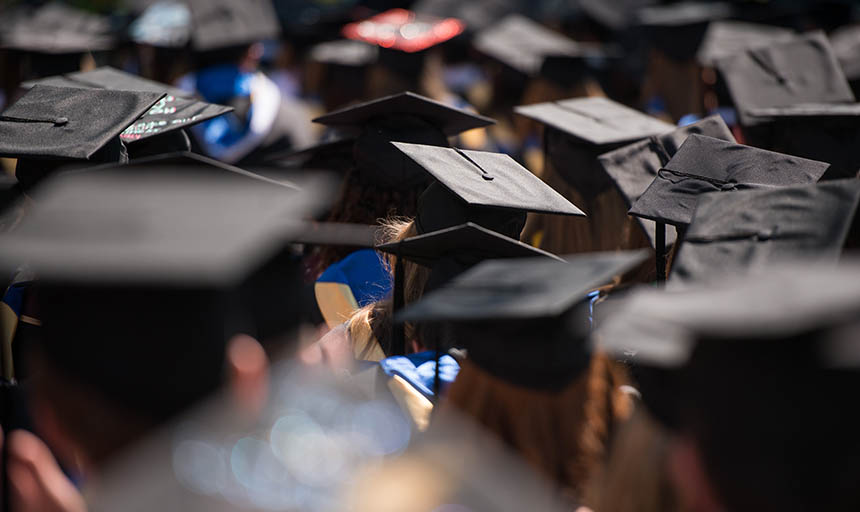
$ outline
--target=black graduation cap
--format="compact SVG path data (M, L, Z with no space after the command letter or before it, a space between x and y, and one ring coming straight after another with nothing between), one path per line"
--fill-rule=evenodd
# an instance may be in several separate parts
M515 107L516 113L563 132L571 138L596 147L629 142L671 131L674 126L606 98L596 97L586 97Z
M629 214L684 228L690 223L700 195L711 192L729 192L743 189L807 184L818 181L828 168L829 164L745 146L701 135L694 134L689 136L672 159L658 171L656 178L630 209Z
M784 428L809 429L808 423L822 422L828 416L808 413L806 399L835 408L834 402L821 400L822 388L814 385L819 371L849 370L855 377L860 360L856 344L860 273L856 262L832 267L803 261L775 264L741 276L730 274L719 279L671 291L641 291L625 300L602 325L595 336L599 347L641 368L639 383L646 406L669 428L681 428L693 409L713 415L707 424L726 428L733 422L720 422L727 410L748 413L742 429L753 427L760 438L755 444L772 442ZM792 422L773 414L772 408L786 407L796 416ZM735 439L718 437L726 449L732 449ZM743 461L745 467L752 452L741 450ZM838 388L852 390L857 386L840 382ZM733 378L724 378L730 366ZM825 452L829 461L837 452ZM785 454L785 444L776 452Z
M111 163L77 170L91 172L128 169L149 172L162 172L179 174L200 172L205 173L214 171L218 173L225 172L238 176L242 176L263 183L267 183L274 186L294 190L301 190L300 184L281 178L276 179L254 172L199 154L188 151L175 151L149 156L132 160L125 164Z
M788 29L771 25L757 24L740 21L723 21L714 21L709 24L697 54L697 60L701 65L711 67L715 66L717 60L735 55L747 49L768 46L777 43L784 42L796 37L796 33Z
M828 36L834 52L837 57L848 80L853 81L860 79L860 46L860 25L854 24L838 28Z
M557 256L470 222L461 225L422 234L397 242L393 242L376 246L377 250L394 255L409 261L431 268L439 261L445 259L462 260L466 266L488 259L515 258L525 258L542 256L558 260Z
M361 41L346 39L328 41L315 45L308 50L307 58L311 61L346 67L352 67L359 68L369 66L377 61L379 53L379 47L375 45Z
M645 27L647 36L651 44L669 57L681 61L690 61L695 57L701 45L710 21L724 19L732 15L733 9L729 3L721 2L686 1L664 5L643 7L636 12L636 18L639 25Z
M202 178L186 173L169 174L124 169L117 171L66 173L47 180L34 196L35 204L16 231L0 236L0 267L11 268L26 262L38 275L37 298L42 329L40 340L43 352L53 363L113 401L150 420L163 420L213 390L222 380L225 342L233 333L246 332L266 342L296 326L299 308L293 291L302 283L298 262L289 249L290 233L297 229L292 223L318 208L316 190L310 186L298 192L223 173Z
M590 291L634 267L647 257L644 251L633 252L601 253L569 257L567 261L552 259L498 260L481 263L460 276L443 288L428 294L396 315L396 322L453 322L457 344L467 348L469 359L499 377L524 386L553 389L565 385L589 365L590 353L584 341L589 328L588 319L579 307Z
M24 83L22 87L29 88L36 84L93 89L121 90L165 93L166 95L135 123L124 130L120 137L126 144L131 144L196 124L232 111L232 107L213 104L191 98L188 93L176 88L140 77L108 66L104 66L91 71L71 73Z
M772 150L826 162L832 165L823 179L831 179L847 177L856 177L860 166L860 157L854 149L860 141L860 128L857 123L860 112L860 103L842 103L836 104L816 103L777 107L754 108L748 111L749 116L757 123L767 123L766 129L759 128L757 142Z
M256 42L278 38L280 34L280 25L271 0L183 0L189 4L191 15L191 46L194 51L201 52L210 51L251 44Z
M425 233L471 221L514 238L519 238L522 223L526 212L584 216L582 211L506 154L394 142L394 146L401 151L437 180L420 196L416 221L419 231Z
M25 3L5 9L0 14L0 47L43 54L70 54L112 49L115 42L110 21L107 17L76 8L57 1L53 1L38 5L29 5Z
M731 142L736 142L730 131L720 116L714 115L667 133L654 136L598 156L599 163L615 184L629 207L633 205L652 182L661 168L669 162L690 134L701 134ZM653 247L656 247L655 228L653 223L640 219L640 224L650 240ZM666 244L674 243L675 233L673 228L667 232Z
M157 1L141 7L143 9L139 16L131 23L128 29L129 38L136 43L163 48L178 48L185 47L191 38L191 12L187 3L180 1Z
M466 110L450 106L412 92L409 91L380 98L334 111L314 119L313 122L329 126L346 127L353 127L366 125L377 119L399 115L409 115L417 117L436 127L447 136L453 136L468 130L489 126L496 123L492 119Z
M292 149L281 152L275 152L266 156L264 163L278 168L297 169L320 169L333 171L345 174L353 165L353 147L356 140L356 136L343 136L317 143L309 147L298 149Z
M764 47L748 48L732 56L717 60L716 65L727 84L743 126L755 126L764 120L751 116L750 111L757 108L786 107L808 103L853 103L855 99L837 59L825 35L820 31L799 36L789 41L777 43Z
M319 123L344 129L359 129L353 148L353 159L361 178L373 185L396 189L409 189L426 186L429 177L410 160L406 158L390 144L391 140L445 146L449 145L447 138L467 130L484 127L494 123L492 119L441 103L411 92L404 92L337 110L315 119Z
M593 20L606 27L616 32L620 32L627 28L636 21L636 12L641 8L657 4L659 0L579 0L579 6L581 10Z
M730 194L706 194L700 200L672 269L672 282L701 280L732 271L742 272L791 258L827 263L838 260L853 224L860 199L860 180L849 179L773 189L740 191Z
M612 186L612 181L597 163L597 156L625 144L671 131L676 127L606 98L587 97L515 107L516 113L545 125L544 144L547 160L565 181L574 187L587 201Z
M72 159L87 160L115 139L129 126L143 115L164 96L163 92L103 90L59 87L36 85L0 115L0 155L10 157L44 159Z
M544 71L549 73L549 78L556 77L556 61L545 67L547 58L561 59L568 66L576 65L576 61L605 59L609 54L600 45L579 43L540 24L520 14L511 14L476 35L473 44L479 51L501 62L526 76L535 76Z

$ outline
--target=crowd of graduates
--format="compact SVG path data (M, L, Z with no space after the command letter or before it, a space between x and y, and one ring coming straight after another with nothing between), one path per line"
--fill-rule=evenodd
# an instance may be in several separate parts
M860 413L850 404L860 386L860 194L860 9L850 0L661 1L657 0L416 0L0 0L0 508L5 511L333 510L443 512L494 511L669 512L860 510Z

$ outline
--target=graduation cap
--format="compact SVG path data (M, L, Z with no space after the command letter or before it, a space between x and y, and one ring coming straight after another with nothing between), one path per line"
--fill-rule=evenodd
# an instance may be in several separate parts
M842 67L844 73L849 81L855 81L860 79L860 50L860 25L855 24L838 28L828 36L834 52Z
M257 336L265 344L296 326L300 310L293 291L301 284L299 264L289 248L290 235L298 229L297 221L318 207L320 189L311 182L300 192L272 186L225 173L201 178L187 173L153 173L133 168L116 171L66 173L49 180L34 194L35 205L15 231L0 236L0 266L11 269L25 261L38 276L37 299L42 329L40 337L43 353L59 368L138 414L156 422L178 412L214 389L222 380L224 343L233 333L242 332Z
M672 131L674 126L606 98L587 97L515 107L515 113L538 122L547 127L544 133L544 143L547 160L565 181L574 187L586 199L590 199L612 186L612 181L597 163L597 156L624 144Z
M412 5L412 10L419 14L430 15L438 17L453 17L463 21L467 32L473 34L481 31L509 14L521 11L522 7L512 0L480 0L468 2L462 2L458 0L419 0Z
M698 62L704 66L714 67L718 60L735 55L747 49L768 46L793 39L797 34L791 30L775 26L736 21L721 20L723 21L714 21L709 24L696 56Z
M366 42L385 49L392 49L407 53L416 53L444 42L462 33L465 29L465 24L460 20L453 18L439 18L423 14L419 14L405 9L395 8L376 15L368 19L348 24L343 28L342 33L347 38Z
M609 56L606 50L599 45L579 43L540 24L524 16L517 14L511 14L477 34L472 44L481 52L501 62L526 76L547 75L549 79L558 78L558 69L564 66L570 69L578 63L584 61L596 62ZM556 59L547 63L548 58Z
M616 32L620 32L636 22L635 14L641 8L657 4L658 0L579 0L579 7L588 17L609 29Z
M697 134L689 136L672 159L659 170L653 182L628 211L632 215L680 227L686 227L692 219L700 195L711 192L730 192L744 189L807 184L815 182L828 170L829 164L745 146Z
M790 407L798 409L803 392L795 395L784 386L791 386L790 381L779 381L777 375L796 381L814 391L816 400L820 401L821 390L810 383L816 372L823 369L856 369L860 361L855 341L859 299L857 283L860 276L856 262L829 267L800 260L794 263L777 263L742 276L733 275L675 290L641 291L625 299L598 329L595 339L599 347L643 369L639 383L648 409L669 427L676 428L686 419L680 408L698 403L707 408L713 407L718 386L720 395L730 397L736 411L743 407L741 396L757 402L751 410L771 407L784 392ZM728 391L725 376L726 364L730 364L734 378L746 390L740 394ZM762 400L762 379L774 382L782 391ZM855 325L854 336L846 338L837 334L851 323ZM759 420L745 423L745 428L763 423ZM769 437L774 435L774 428L767 428ZM822 418L813 414L813 422Z
M701 134L731 142L735 142L730 130L720 116L714 115L692 124L677 129L669 133L657 135L601 155L597 160L616 185L629 207L642 195L657 175L660 168L668 163L690 134ZM641 226L651 240L652 246L656 246L655 229L653 223L640 221ZM674 229L668 235L667 244L673 243L675 236Z
M87 160L103 162L124 162L127 157L119 135L163 97L164 93L81 89L36 85L16 102L0 114L0 155L18 159L16 175L25 189L59 166L74 160Z
M346 127L364 126L378 119L392 116L408 114L419 118L436 127L447 136L453 136L468 130L489 126L496 123L492 119L466 110L450 106L412 92L408 91L380 98L334 111L314 119L313 121L327 126Z
M165 48L180 48L186 46L191 38L191 14L188 4L183 1L165 0L152 2L143 11L131 24L128 30L129 38L136 43Z
M853 225L860 197L860 180L849 179L773 189L740 191L730 194L706 194L700 200L679 252L673 265L672 282L687 282L707 279L712 276L739 270L743 272L787 259L803 259L818 264L838 261Z
M748 114L756 123L767 124L758 128L755 141L769 149L807 158L823 161L832 165L823 179L832 179L848 177L855 177L860 169L860 158L853 149L860 140L860 129L857 124L857 120L860 115L860 103L810 103L779 107L765 107L749 109Z
M391 143L437 180L420 196L416 221L420 233L426 233L471 221L504 234L512 238L518 238L526 212L584 216L583 212L506 154L395 142Z
M404 276L403 261L410 261L432 269L424 290L425 293L442 285L483 260L492 259L545 257L558 260L556 256L523 243L518 240L470 222L463 224L420 234L400 241L377 246L377 250L396 256L394 283L393 309L397 313L404 305ZM402 325L394 324L391 345L389 352L394 355L405 354L405 335Z
M70 54L112 49L115 42L110 20L106 17L76 8L57 1L36 5L20 4L4 10L0 22L0 47L4 48L43 54Z
M427 182L427 174L406 158L389 143L398 141L448 146L447 136L452 136L468 130L487 126L494 123L492 119L441 103L411 92L404 92L341 109L317 118L313 122L340 128L353 128L361 130L353 146L353 157L361 178L371 184L396 189L406 189L425 186Z
M345 136L320 142L309 147L298 149L292 149L281 152L275 152L266 156L264 163L278 168L297 169L320 169L333 171L345 174L353 165L353 147L357 137Z
M633 252L601 253L570 257L565 261L553 259L498 260L481 263L437 291L425 295L419 302L409 305L394 318L398 322L452 322L457 336L457 343L467 349L469 359L491 373L514 383L531 387L556 389L568 383L589 365L590 354L584 340L589 329L588 320L578 308L594 288L631 269L647 257L644 251Z
M280 34L280 25L271 0L184 0L189 5L191 16L191 47L193 51L204 52L242 46L261 41L278 38Z
M350 67L359 68L369 66L377 61L379 52L379 47L369 43L358 40L346 39L341 40L328 41L312 46L308 52L308 59L317 62L345 67Z
M645 30L645 34L651 44L669 57L682 62L690 61L696 56L710 22L727 18L733 13L733 6L726 2L685 1L664 5L644 6L635 12L636 23Z
M47 85L93 89L120 90L165 93L167 94L139 119L120 134L120 138L127 144L131 144L187 127L230 112L233 108L197 100L189 97L188 93L168 85L142 78L108 66L104 66L91 71L71 73L24 83L22 87L29 88L35 85Z
M716 63L717 68L725 80L743 125L749 127L761 124L764 120L752 116L750 111L757 108L786 107L809 103L853 103L855 99L837 59L825 35L820 31L799 36L789 41L777 43L764 47L748 48L732 56L720 59Z

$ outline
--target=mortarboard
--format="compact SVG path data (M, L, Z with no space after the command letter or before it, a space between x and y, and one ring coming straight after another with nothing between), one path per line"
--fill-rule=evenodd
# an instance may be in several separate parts
M726 508L741 509L754 502L766 508L796 507L803 509L853 510L857 505L857 495L847 482L856 479L857 444L852 442L860 416L841 406L855 394L860 363L857 339L860 314L860 269L855 262L832 268L802 262L776 265L751 276L736 277L679 291L639 293L618 310L598 335L599 345L612 353L630 358L643 372L638 384L646 407L667 427L694 440L711 483ZM805 485L786 492L801 477Z
M389 143L398 141L448 146L447 136L452 136L468 130L487 126L494 123L492 119L441 103L411 92L404 92L337 110L315 119L317 123L340 128L357 128L361 130L353 146L353 158L361 178L375 185L398 189L407 189L426 185L428 175Z
M297 169L322 169L345 174L353 165L353 146L357 137L344 136L344 137L325 141L300 149L292 149L281 152L275 152L266 156L264 163L278 168Z
M43 351L55 364L116 402L154 420L174 414L221 382L224 344L233 333L246 332L266 343L297 324L300 311L292 292L301 282L298 260L289 252L290 235L300 228L296 221L318 208L322 188L310 181L301 192L277 187L225 173L201 178L187 173L154 173L139 169L115 171L66 173L47 180L34 196L35 205L15 231L1 236L0 265L9 269L26 262L37 275L37 300L42 328L40 339Z
M368 66L376 62L379 54L379 47L362 41L349 39L328 41L312 46L308 52L308 59L317 62L346 67L363 67Z
M232 107L213 104L190 98L188 93L176 88L127 73L108 66L104 66L91 71L70 73L64 75L46 78L26 83L22 86L29 88L35 85L50 85L91 89L121 90L166 93L166 95L135 123L124 130L119 136L127 145L196 124L232 111Z
M188 4L183 1L164 0L153 2L145 8L141 14L131 23L128 29L129 38L136 43L165 48L181 48L187 45L191 37L191 14Z
M396 242L378 245L376 250L398 256L423 266L432 268L436 262L445 259L462 260L467 266L487 259L516 258L525 258L542 256L558 260L557 256L470 222L461 225L419 235Z
M811 103L779 107L766 107L749 109L748 114L757 123L767 123L767 130L759 128L757 143L769 149L807 158L823 161L832 164L824 179L855 177L860 169L860 159L852 149L860 140L860 131L856 122L860 114L860 103Z
M642 250L637 252L600 253L571 257L566 261L547 259L500 260L483 262L455 279L443 288L425 295L419 302L410 305L394 317L396 322L452 322L457 344L467 349L469 359L494 375L524 386L555 389L569 382L588 366L590 354L584 341L589 327L588 320L577 306L583 304L589 292L642 262L646 256Z
M736 271L743 272L789 259L804 259L817 264L838 261L853 225L860 197L860 180L848 179L812 184L761 190L738 191L731 194L706 194L700 200L672 269L672 282L685 282L703 280L711 276Z
M365 20L348 24L343 28L342 33L347 38L366 42L380 47L384 49L391 49L406 53L414 53L419 52L446 41L462 33L465 29L465 24L460 20L453 18L440 18L397 8L383 12Z
M329 126L346 127L363 126L377 119L395 115L406 114L417 117L436 127L447 136L453 136L468 130L489 126L496 122L492 119L458 108L449 106L442 103L411 92L404 92L351 106L326 114L313 120L314 122Z
M547 160L561 177L587 199L591 199L611 186L612 181L597 163L597 156L624 144L672 131L674 126L606 98L588 97L514 107L516 113L545 125L544 142Z
M588 17L602 25L616 32L620 32L628 27L635 22L635 14L641 8L656 4L658 0L579 0L580 8Z
M653 136L649 138L604 154L598 158L599 163L615 184L630 207L645 191L657 175L658 171L672 158L690 134L700 134L732 142L736 141L721 117L715 115L665 134ZM655 230L652 222L643 222L640 218L640 224L651 241L652 245L656 247ZM674 243L675 234L674 230L670 230L666 244Z
M88 12L53 0L38 6L17 5L3 11L0 21L0 47L43 54L69 54L112 49L115 41L110 21L107 17Z
M697 53L697 60L701 65L713 67L718 60L735 55L749 48L754 48L766 46L790 40L797 35L789 29L769 25L757 24L738 21L713 21L709 25Z
M628 211L632 215L680 227L684 227L690 223L700 195L709 192L729 192L742 189L806 184L818 181L828 168L829 164L736 144L705 136L695 134L689 136L672 159L659 170L653 182Z
M113 140L118 140L119 134L144 114L164 96L163 92L120 91L68 88L37 85L32 88L15 103L0 114L0 155L21 158L50 159L72 159L87 160Z
M280 34L280 25L271 0L185 0L190 7L191 19L191 46L194 51L203 52L247 45L261 41L278 38Z
M595 60L604 58L608 55L600 45L579 43L540 24L524 16L517 14L511 14L476 35L473 44L479 51L501 62L522 74L529 77L538 75L542 70L550 72L550 78L557 75L552 73L556 67L555 63L545 69L545 61L550 57L558 59L564 58L563 62L569 66L580 60Z
M518 114L565 133L569 137L587 144L597 146L604 146L629 142L671 131L674 126L608 99L597 97L589 97L542 103L516 107L514 111Z
M399 241L377 246L377 250L395 255L393 310L398 311L404 306L404 276L403 261L410 261L431 269L431 273L425 286L425 293L442 285L481 261L491 259L545 257L558 260L555 255L530 246L515 239L471 222L449 227L430 232L423 232L416 236ZM393 330L392 343L389 352L395 355L405 354L405 335L401 326L392 325Z
M860 53L860 25L853 24L839 28L829 35L829 39L833 50L842 67L844 73L849 81L854 81L860 79L860 59L857 58Z
M716 66L726 82L743 126L755 126L763 121L752 116L749 111L756 108L785 107L808 103L853 103L855 99L834 53L825 35L819 31L796 37L790 41L775 43L765 47L748 48L732 56L717 60Z
M727 2L683 1L666 5L645 6L637 10L635 14L635 19L638 25L644 27L651 44L671 58L682 61L692 60L701 46L706 31L710 22L727 18L733 13L733 7Z
M401 151L437 180L420 197L416 221L420 233L426 233L471 221L517 239L523 224L518 229L509 224L512 219L523 217L526 212L584 216L579 209L506 154L394 142L394 146Z

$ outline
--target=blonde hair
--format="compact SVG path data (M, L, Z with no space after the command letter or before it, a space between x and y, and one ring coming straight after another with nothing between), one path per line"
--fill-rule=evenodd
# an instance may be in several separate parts
M374 344L369 342L373 337L386 354L390 354L391 332L392 302L387 299L359 308L346 322L347 332L356 345L366 347L356 356L363 359L373 351ZM405 305L421 299L429 274L429 269L409 261L403 261L404 280L403 287ZM396 242L418 235L417 227L412 219L400 217L391 217L382 221L377 237L379 244ZM406 324L405 331L407 342L418 338L415 326L411 324ZM395 255L385 254L384 258L390 269L394 269L397 262Z
M627 382L625 370L602 354L596 354L585 372L560 391L533 390L512 384L487 372L469 361L465 361L446 398L445 407L452 408L474 419L495 434L534 467L558 485L564 493L574 497L580 496L589 478L604 460L610 435L618 422L629 415L632 405L628 396L619 387Z

